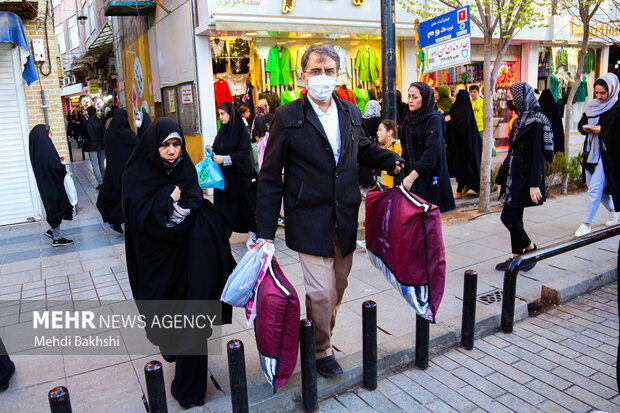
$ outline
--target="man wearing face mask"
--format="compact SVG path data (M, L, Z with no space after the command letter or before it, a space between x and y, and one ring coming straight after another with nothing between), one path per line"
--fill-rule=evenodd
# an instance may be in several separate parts
M303 97L278 108L270 125L270 135L259 177L257 212L257 237L271 241L275 236L282 197L286 219L285 235L287 247L299 253L306 290L306 305L308 317L314 323L318 372L326 378L342 374L342 369L333 356L331 338L339 305L346 287L356 243L358 211L361 200L358 188L357 165L398 173L404 161L397 154L373 144L363 132L361 113L355 105L333 95L340 66L339 55L331 45L321 44L309 47L301 59L302 79L309 92Z

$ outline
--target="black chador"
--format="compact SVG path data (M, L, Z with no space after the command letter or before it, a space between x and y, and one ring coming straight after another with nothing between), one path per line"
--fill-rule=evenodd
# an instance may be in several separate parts
M168 118L160 118L153 122L137 145L125 168L122 187L122 203L126 226L125 242L128 272L134 300L181 300L184 304L194 300L219 300L228 276L235 266L222 218L209 201L204 199L198 183L195 168L186 150L183 134L177 123ZM201 403L205 395L208 375L207 371L206 340L187 339L185 332L180 331L175 348L183 347L185 354L203 350L204 355L176 355L175 378L170 391L181 405L188 406ZM180 154L173 163L161 158L159 149L163 142L176 137L181 143ZM158 345L163 354L171 354L162 340L170 337L147 328L147 335L153 344ZM230 323L232 308L223 304L221 322ZM171 197L176 185L180 190L180 199L175 203ZM140 311L150 318L149 306L138 304Z

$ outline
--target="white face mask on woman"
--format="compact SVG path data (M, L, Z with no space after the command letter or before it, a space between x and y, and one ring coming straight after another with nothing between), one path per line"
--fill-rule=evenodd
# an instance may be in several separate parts
M308 81L307 88L310 94L316 101L323 102L327 101L335 89L337 77L329 76L325 74L320 75L308 77Z
M140 128L141 128L142 122L142 117L138 115L136 115L136 118L134 120L134 124L136 128L136 130Z

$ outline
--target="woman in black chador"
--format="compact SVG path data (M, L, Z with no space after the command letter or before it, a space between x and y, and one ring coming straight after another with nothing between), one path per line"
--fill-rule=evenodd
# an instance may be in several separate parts
M448 160L450 167L450 175L455 177L457 181L457 190L455 198L461 198L469 189L479 193L480 169L482 146L469 95L465 90L459 90L446 119L446 140Z
M30 158L38 189L41 196L46 214L46 219L51 228L43 234L53 240L52 247L72 245L74 241L61 237L60 226L62 220L72 220L73 210L65 190L64 181L66 170L51 139L52 133L47 125L39 124L32 129L29 135L29 148Z
M215 138L212 149L214 154L213 159L220 166L224 178L225 186L224 190L214 189L214 202L216 210L222 214L226 221L229 238L233 231L241 233L248 232L248 244L252 244L255 240L255 232L256 226L255 219L256 197L257 175L253 166L253 160L249 136L240 115L231 102L224 102L218 107L218 112L222 125Z
M124 109L117 109L112 116L112 120L109 127L105 132L104 137L104 144L106 159L106 168L102 186L97 199L97 207L101 214L104 222L109 223L111 228L116 232L123 233L121 225L124 221L121 209L121 187L123 170L128 160L138 141L136 135L129 129L128 112Z
M455 208L455 203L452 191L448 169L445 147L445 124L443 115L435 109L435 101L433 91L429 85L423 82L413 82L408 90L408 101L409 111L402 126L401 143L406 164L403 185L408 189L425 200L439 206L441 213ZM437 185L434 189L432 184L435 176L437 180Z
M559 152L564 152L564 134L563 115L560 109L560 105L555 100L550 90L545 88L542 92L538 100L541 112L546 116L550 123L553 131L554 148L553 149L554 153Z
M177 300L182 303L202 303L206 300L216 300L222 314L217 316L216 323L230 323L232 311L230 306L218 302L227 278L235 266L223 221L210 202L204 199L202 191L198 184L195 168L186 150L183 133L177 123L165 117L154 121L137 145L123 172L122 203L125 222L125 242L128 272L133 295L139 309L148 318L168 312L169 307L156 300ZM209 332L196 334L185 330L152 330L147 320L147 336L151 342L159 347L166 360L176 362L175 376L170 393L185 407L203 404L208 377L207 340Z

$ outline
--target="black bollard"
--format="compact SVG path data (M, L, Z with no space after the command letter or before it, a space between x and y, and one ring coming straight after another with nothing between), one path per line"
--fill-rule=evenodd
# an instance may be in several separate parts
M423 370L428 369L429 357L429 321L420 316L416 314L416 339L415 358L415 362L416 366Z
M301 365L302 387L302 396L303 406L306 411L313 411L318 410L317 373L316 366L316 347L313 321L305 319L300 322L300 349Z
M161 362L153 360L145 364L144 371L145 375L148 399L149 411L151 413L168 413L164 378L163 373L163 368Z
M227 347L229 371L231 392L232 413L245 413L249 412L246 375L245 367L244 348L242 341L237 339L234 339L228 342Z
M461 343L465 349L470 350L474 349L474 338L476 311L477 289L477 283L478 273L474 270L466 270L464 274L463 308L461 338Z
M51 412L52 413L72 413L72 411L69 393L67 388L63 386L59 386L54 388L49 391L48 396Z
M374 301L370 300L362 303L363 319L363 385L367 390L377 390L377 306Z

